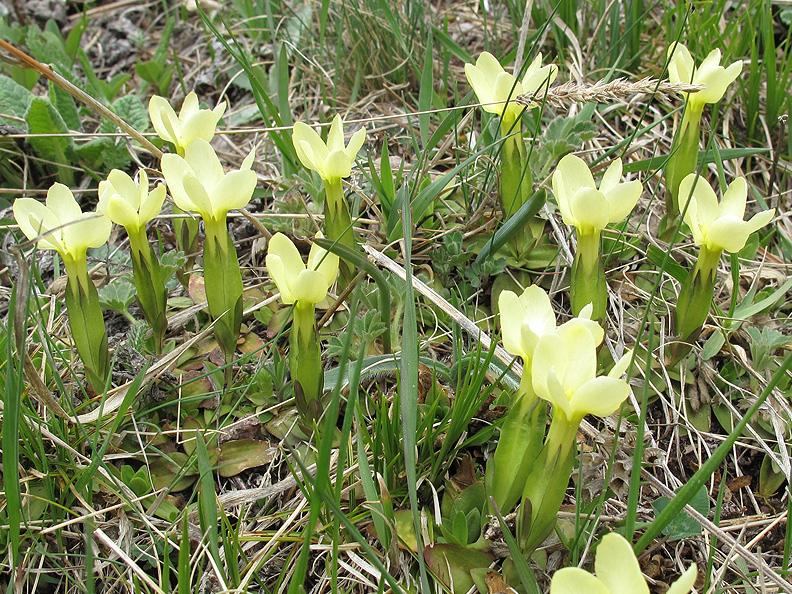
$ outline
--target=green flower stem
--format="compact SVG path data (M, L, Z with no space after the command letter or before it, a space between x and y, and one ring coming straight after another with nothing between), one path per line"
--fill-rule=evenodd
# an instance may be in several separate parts
M555 524L558 512L563 501L569 481L575 456L575 442L579 420L567 419L563 412L554 407L554 414L545 445L534 464L533 470L527 480L523 496L522 512L518 516L518 529L521 550L526 557L531 554L551 532Z
M318 420L321 413L319 402L322 393L323 377L319 336L316 324L314 304L297 301L293 311L293 320L290 335L290 344L289 359L291 376L295 384L295 393L300 414L309 423L311 419ZM300 392L296 387L299 382Z
M711 250L702 244L699 257L692 272L686 278L681 287L677 306L674 310L674 329L676 336L675 342L670 347L667 358L669 366L678 362L692 349L692 344L697 338L708 316L714 292L717 268L722 250Z
M185 255L185 264L176 271L177 280L187 289L189 284L189 271L193 268L198 250L199 226L199 221L191 215L187 217L178 217L173 219L174 232L178 249ZM174 214L189 214L174 205L172 208Z
M590 303L594 306L591 319L601 321L605 319L607 306L607 287L605 277L604 264L600 254L600 231L583 232L577 231L577 249L573 263L571 278L570 295L571 304L574 315L578 316L583 308Z
M158 260L146 236L145 227L135 229L127 229L130 242L134 279L137 292L137 298L146 319L152 328L154 338L156 354L161 354L167 325L166 310L166 295L165 286Z
M97 394L102 394L105 389L109 373L109 356L107 334L96 288L88 275L86 260L84 256L80 258L63 258L68 278L65 294L69 323L76 348L83 362L86 380L91 389Z
M673 230L680 212L679 187L682 180L688 175L695 172L697 164L699 149L700 123L704 104L687 103L679 130L672 147L671 155L666 168L666 224L665 228Z
M214 335L224 353L227 364L232 360L241 325L243 284L237 254L227 230L225 216L222 220L204 219L206 234L203 253L205 288L210 316L215 320Z
M525 488L526 481L534 466L535 461L541 450L546 420L546 405L536 397L530 385L530 375L526 369L523 375L523 381L527 376L529 389L525 390L522 382L513 406L507 415L501 430L495 453L487 465L485 480L488 495L493 498L501 513L506 514L516 505Z
M328 239L335 241L356 251L355 241L349 208L348 204L344 195L341 178L330 180L324 180L326 193L324 210L325 220L325 229ZM343 259L338 263L342 281L339 286L339 290L343 290L352 280L355 275L355 266Z
M505 220L509 219L532 196L533 181L527 161L527 155L520 124L510 118L501 118L501 133L504 138L501 151L500 197Z

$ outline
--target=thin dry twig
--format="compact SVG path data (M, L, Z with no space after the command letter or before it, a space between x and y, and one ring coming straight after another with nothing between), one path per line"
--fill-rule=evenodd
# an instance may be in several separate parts
M0 48L11 55L0 53L0 60L11 64L25 67L38 73L98 113L111 121L127 134L133 138L158 159L162 157L163 153L133 127L101 103L56 72L50 67L41 63L4 40L0 39Z

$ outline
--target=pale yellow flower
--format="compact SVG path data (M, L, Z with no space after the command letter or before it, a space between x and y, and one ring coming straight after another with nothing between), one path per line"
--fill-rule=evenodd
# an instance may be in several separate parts
M737 61L725 68L720 65L721 53L719 49L713 50L704 60L698 68L696 68L694 59L686 47L678 42L668 49L669 62L668 69L670 81L676 83L689 83L706 87L706 88L697 92L688 94L688 101L700 107L707 103L717 103L723 96L727 88L741 73L743 65L742 61Z
M293 132L293 143L299 159L305 167L318 173L324 181L337 181L350 175L352 165L365 140L366 134L365 128L360 128L352 137L346 146L344 140L343 122L340 115L336 115L331 125L326 142L309 126L301 122L294 123Z
M141 169L139 173L139 184L135 183L129 175L119 170L115 169L110 172L107 179L99 183L99 199L97 210L106 214L115 223L133 232L143 229L147 222L155 218L160 212L166 196L166 189L163 183L158 183L153 191L149 191L149 181L145 170Z
M649 594L649 589L640 568L632 547L626 539L617 533L609 533L603 537L596 551L595 562L596 577L583 569L570 567L561 569L554 574L551 583L550 594ZM666 594L689 594L695 583L697 575L697 567L694 562L668 590Z
M743 177L738 177L729 185L720 202L712 188L704 178L695 174L690 174L681 181L679 191L680 203L683 204L690 197L688 205L683 218L691 230L696 245L702 245L711 251L722 250L732 253L739 252L745 245L749 236L760 228L769 223L775 212L775 208L755 214L749 221L743 221L747 197L747 183Z
M544 86L551 84L557 77L558 67L553 64L542 67L542 53L538 54L528 67L520 82L514 76L506 72L496 58L488 52L483 52L477 59L475 64L465 64L465 73L468 81L482 104L482 108L487 112L502 116L510 120L516 119L525 108L513 101L518 95L532 94Z
M297 303L304 305L314 305L324 300L329 289L335 281L338 274L339 264L338 256L328 252L314 243L311 247L306 267L298 250L291 240L281 233L276 233L269 242L267 255L265 260L270 276L277 285L283 303L287 305ZM318 232L317 237L321 238L322 234Z
M569 154L562 158L553 175L552 188L565 224L575 226L580 234L599 232L609 224L625 219L635 206L642 190L642 184L636 180L622 183L622 161L618 158L613 161L606 171L598 188L587 164L579 157Z
M562 413L572 426L576 426L587 413L604 417L616 411L629 394L629 384L620 378L629 364L632 352L628 352L616 364L608 375L597 377L597 344L590 330L582 324L567 324L540 337L535 348L531 367L533 387L536 395L552 404L554 408L554 414Z
M241 169L225 173L219 159L210 144L205 139L197 139L188 144L184 158L174 154L165 154L162 159L162 171L173 199L178 207L186 211L199 213L205 220L224 221L229 210L244 208L250 200L257 183L257 176L251 169L255 152L250 153L242 163Z
M69 188L62 184L56 182L48 191L45 205L31 198L18 198L13 205L13 213L21 231L31 240L38 240L37 245L39 249L51 249L57 251L66 263L84 260L88 248L100 247L106 243L111 232L111 221L105 214L93 212L83 212Z
M498 303L500 315L504 348L510 353L523 359L524 364L528 366L533 357L536 346L542 336L557 330L556 319L549 297L545 291L535 284L526 288L519 297L514 292L506 290L501 292ZM604 333L600 325L589 319L591 308L590 306L581 312L581 317L575 318L562 325L558 329L578 325L584 327L597 345L602 342Z
M199 108L198 96L191 91L185 98L178 116L166 98L155 95L149 101L149 115L155 130L159 137L174 144L178 152L183 155L186 148L190 143L199 138L210 142L215 134L215 129L226 108L226 102L221 102L212 110Z

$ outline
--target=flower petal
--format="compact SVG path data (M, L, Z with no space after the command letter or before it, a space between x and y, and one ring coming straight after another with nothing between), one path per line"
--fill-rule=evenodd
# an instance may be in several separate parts
M562 338L566 346L566 351L568 360L575 363L569 365L563 375L559 375L567 394L573 394L584 384L596 376L597 362L596 346L594 338L588 328L580 324L566 326L557 330L558 335Z
M687 47L680 43L674 43L668 50L669 55L668 72L670 81L676 83L692 83L695 69L695 62Z
M325 281L326 289L329 289L335 281L338 275L339 265L339 257L325 250L316 243L312 243L308 258L307 269L320 272ZM318 233L316 238L323 238L322 234Z
M493 91L494 76L491 82L482 70L471 64L465 64L465 73L468 81L475 93L479 102L486 104L495 101ZM488 111L489 106L485 105L483 110Z
M291 288L288 274L285 266L280 256L272 253L268 253L265 258L265 264L270 276L275 283L280 294L281 301L286 305L290 305L294 303L294 299L291 292Z
M184 190L189 197L190 202L193 208L184 210L191 210L200 214L202 218L207 219L216 218L214 215L215 210L210 197L206 190L205 186L196 178L192 171L188 171L184 176L182 180ZM181 206L177 201L177 205Z
M111 221L128 229L138 229L141 225L138 213L132 207L121 195L117 193L109 182L105 181L99 183L99 201L97 206L97 210L107 215Z
M502 72L497 75L493 89L493 100L498 102L509 101L506 105L499 103L492 105L482 107L487 111L499 115L508 115L516 118L524 108L513 102L514 98L522 92L522 86L519 84L514 76L506 72Z
M281 233L276 233L271 239L268 246L268 254L273 254L278 256L282 262L290 284L294 281L299 273L306 268L298 249L288 237Z
M551 64L532 71L527 71L521 82L521 92L530 95L540 91L544 92L556 79L558 72L558 66ZM541 53L534 61L531 66L537 63L541 66Z
M167 187L176 205L183 210L191 212L197 212L197 208L184 188L184 177L188 174L192 175L192 170L183 158L175 154L164 154L161 160L161 167L163 175L166 181Z
M139 219L141 226L159 215L162 209L166 196L166 188L164 184L158 183L155 188L151 191L141 205L139 213ZM141 184L145 183L141 175ZM144 187L148 186L147 179Z
M678 196L681 207L687 203L689 197L695 197L695 205L692 200L685 212L685 221L692 229L694 225L687 221L688 214L687 211L693 211L696 223L703 226L705 229L717 218L719 209L717 197L714 191L705 178L694 173L685 177L680 183Z
M209 110L200 110L184 122L181 141L185 147L189 146L193 141L199 138L210 142L214 136L217 120L215 114Z
M565 376L569 360L566 342L558 335L554 333L549 333L539 338L532 356L531 370L533 387L538 396L551 402L555 402L556 394L552 392L549 383L550 370L554 369L553 376ZM568 399L565 395L562 400L567 401L560 406L568 408Z
M251 169L232 171L225 175L221 180L211 191L211 202L213 209L213 218L218 219L230 210L244 208L250 202L257 183L257 176Z
M99 247L106 243L112 230L112 224L109 218L102 213L90 212L81 215L75 222L67 224L63 231L63 242L70 255L77 257L82 257L87 249Z
M597 188L588 165L580 158L572 154L568 154L560 160L555 171L563 176L564 186L568 197L572 196L582 187Z
M352 163L344 150L332 150L325 159L323 166L324 173L323 178L329 180L338 179L348 177L351 173L351 165Z
M520 300L514 292L505 290L500 293L498 302L503 344L506 351L513 355L522 357L524 361L531 356L524 352L522 347L521 334L522 322L524 318L524 309Z
M351 138L345 150L346 153L351 162L354 162L357 157L357 155L364 143L366 138L366 129L362 127L356 131Z
M575 221L572 215L569 204L571 195L566 186L564 175L557 168L552 177L552 189L563 221L566 225L573 226Z
M291 287L292 295L295 301L305 304L317 304L324 300L327 295L328 288L325 282L325 278L321 272L314 270L303 270L298 274Z
M695 584L698 575L697 572L697 566L694 562L670 587L666 592L666 594L689 594Z
M581 418L588 414L602 417L606 417L616 412L629 395L630 389L628 384L623 380L605 376L600 376L587 381L576 390L570 399L571 418Z
M604 194L608 204L609 210L609 222L614 223L625 219L632 211L635 207L642 191L642 186L641 182L637 180L632 181L619 184Z
M739 218L728 216L724 216L714 221L707 231L706 245L711 249L721 249L731 253L736 253L744 248L749 236L771 220L774 214L774 209L754 215L751 220L746 222Z
M190 91L184 98L179 114L179 119L181 122L185 122L199 111L199 101L197 95L194 91Z
M83 215L82 210L68 187L60 183L54 183L47 192L46 203L46 207L57 217L61 225L76 219Z
M36 240L40 235L60 226L61 222L47 207L36 200L31 198L17 198L13 204L13 211L14 217L21 230L29 240ZM61 231L57 231L40 240L37 244L39 249L54 249L60 252L65 250L61 240Z
M597 322L592 320L583 314L591 315L592 309L589 304L581 310L581 316L570 320L558 327L557 332L563 336L565 332L569 331L570 327L579 325L587 329L591 335L594 342L595 346L599 346L602 342L604 338L604 330Z
M606 170L600 182L599 190L605 194L616 187L621 181L623 169L623 166L621 158L616 158L609 166Z
M629 366L631 361L633 357L633 353L632 349L628 349L614 366L608 374L609 377L616 378L620 378L625 372Z
M720 66L721 53L717 48L707 56L695 73L694 84L706 85L706 88L692 95L693 100L699 103L715 103L720 101L729 85L737 78L742 70L742 62L738 61L730 65L727 69Z
M570 211L575 222L574 225L579 233L584 233L594 231L599 231L605 228L610 221L608 210L608 203L604 195L600 191L593 187L582 187L573 194L570 200Z
M343 121L340 114L336 114L332 122L328 133L326 145L329 151L339 150L343 151L345 147L344 140Z
M744 217L747 197L747 184L744 177L737 177L729 185L720 202L718 212L718 216L729 215L741 219Z
M572 420L573 411L570 406L570 401L567 392L558 377L554 367L550 367L547 376L547 395L545 399L553 405L554 409L554 414L559 414L563 413L564 418L574 423Z
M323 164L329 152L326 145L319 136L312 128L301 122L297 122L294 124L292 137L296 152L299 159L306 168L313 170L323 175Z
M179 138L174 126L180 127L177 116L169 102L162 97L155 95L150 98L148 109L151 121L156 132L161 139L175 143Z
M526 317L531 320L532 326L536 329L542 328L549 330L555 329L556 319L549 296L542 288L537 285L530 285L524 289L519 299L524 309Z
M223 178L225 173L218 157L208 141L201 138L195 138L187 147L185 151L185 160L193 172L196 178L204 187L207 193L211 195L213 189Z
M128 174L117 169L113 169L108 175L106 180L117 194L127 202L129 203L133 210L138 211L140 206L140 188ZM141 172L144 176L146 172Z
M643 576L631 544L619 534L611 532L603 537L597 549L595 559L595 571L598 578L608 589L612 593L649 594L649 589Z
M600 580L588 572L582 569L574 567L566 567L555 572L552 579L550 589L550 594L613 594Z

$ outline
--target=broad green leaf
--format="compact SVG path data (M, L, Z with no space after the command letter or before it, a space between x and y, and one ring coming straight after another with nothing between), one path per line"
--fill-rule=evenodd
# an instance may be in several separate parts
M138 131L143 132L147 131L149 127L149 117L146 107L137 95L133 94L122 95L112 103L113 111L124 120Z
M28 133L33 134L68 134L68 129L62 117L52 105L46 99L35 97L31 102L25 115L25 119L28 125ZM70 162L69 156L73 153L73 140L68 136L32 137L27 140L41 157L64 165Z
M669 540L678 540L695 536L701 533L701 525L686 513L680 513L663 529L663 533L669 537ZM688 503L695 509L706 517L709 512L709 498L706 485L700 488L692 497ZM670 501L667 497L660 497L651 503L655 513L659 515L661 511L667 507Z
M24 118L30 104L34 97L32 93L9 77L4 75L0 75L0 104L2 107L2 113L8 115L20 118ZM20 126L20 122L18 121L6 118L0 118L3 122L11 125Z

